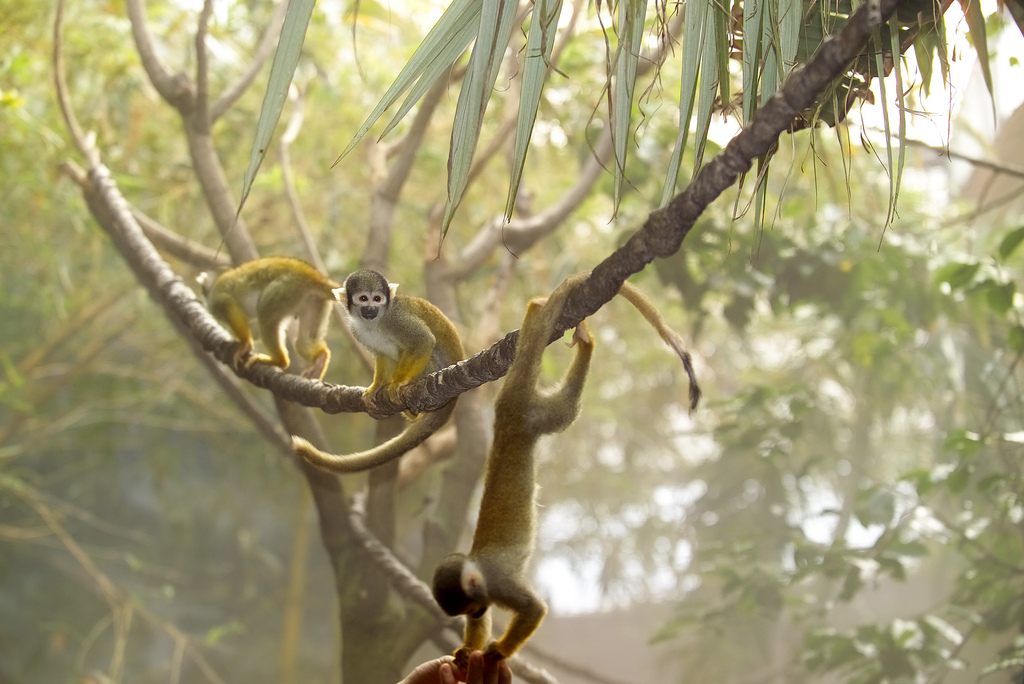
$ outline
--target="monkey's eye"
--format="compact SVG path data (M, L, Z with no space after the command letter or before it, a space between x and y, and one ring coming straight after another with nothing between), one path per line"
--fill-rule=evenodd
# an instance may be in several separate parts
M375 303L379 303L383 301L383 296L378 294L373 296L373 302Z

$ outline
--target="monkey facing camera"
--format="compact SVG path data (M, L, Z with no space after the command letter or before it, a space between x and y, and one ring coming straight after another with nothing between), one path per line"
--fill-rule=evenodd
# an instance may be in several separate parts
M340 291L345 297L351 330L355 338L375 356L375 367L373 381L362 396L371 410L378 397L385 396L394 403L401 400L401 389L425 375L447 367L463 359L464 353L461 338L453 323L435 306L423 298L398 294L396 284L389 283L383 274L364 268L349 275ZM357 472L379 466L405 453L420 444L445 424L454 411L456 399L439 409L415 418L401 434L371 450L347 455L334 455L323 452L301 437L292 436L293 450L312 464L329 471L343 473Z

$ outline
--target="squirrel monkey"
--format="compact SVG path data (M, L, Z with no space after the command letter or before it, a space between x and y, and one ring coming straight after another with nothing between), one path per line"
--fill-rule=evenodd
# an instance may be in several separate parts
M435 306L423 298L396 294L397 287L376 271L364 269L350 274L341 289L346 298L351 329L355 338L375 355L375 370L372 383L363 394L364 399L372 408L375 397L381 392L394 401L400 400L400 390L423 375L449 366L463 359L464 353L461 338L453 323ZM456 399L435 411L429 412L415 419L401 434L370 450L344 456L327 454L300 437L292 436L293 451L311 463L326 470L342 473L362 471L381 465L419 445L444 424L454 411Z
M533 550L536 529L534 448L541 434L560 432L570 425L579 412L581 394L589 368L594 342L584 321L575 330L573 340L577 350L568 372L556 387L542 392L537 387L541 358L559 318L566 296L586 274L565 280L546 301L538 298L529 302L518 340L515 358L495 402L494 438L487 460L483 493L476 530L469 555L454 553L441 560L433 575L432 592L438 604L448 615L467 615L463 646L455 652L456 662L464 670L470 651L484 649L486 658L494 660L510 657L534 633L547 611L546 605L528 585L524 572ZM488 644L492 622L487 608L493 603L514 613L503 636Z
M208 307L212 315L226 325L240 344L234 355L233 363L237 369L241 361L253 348L253 336L249 324L250 318L257 318L259 335L269 354L253 354L244 363L245 369L258 362L288 368L290 361L284 342L284 324L293 316L298 317L298 333L295 345L297 354L311 364L303 373L304 377L321 380L329 365L330 353L325 340L332 302L341 301L339 285L326 277L311 265L301 260L287 257L270 257L250 261L212 277L206 272L197 278L206 293Z

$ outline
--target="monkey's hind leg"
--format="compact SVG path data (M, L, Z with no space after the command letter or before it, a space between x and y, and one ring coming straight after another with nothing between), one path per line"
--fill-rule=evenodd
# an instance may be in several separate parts
M298 333L295 345L297 353L310 364L301 374L305 377L311 379L322 380L330 363L330 351L325 341L331 310L331 302L327 300L315 300L300 309L298 320Z
M289 307L291 302L290 283L286 281L268 283L261 294L256 306L256 315L260 331L260 337L267 354L257 354L246 362L247 367L257 362L273 365L285 370L290 365L290 359L285 344L285 332L283 322L293 313Z

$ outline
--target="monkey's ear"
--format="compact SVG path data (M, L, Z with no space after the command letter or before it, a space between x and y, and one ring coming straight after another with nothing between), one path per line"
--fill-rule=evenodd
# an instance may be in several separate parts
M214 274L207 271L205 271L198 274L196 278L197 285L199 284L201 292L204 297L208 297L213 285L215 278Z
M389 298L394 297L400 284L396 283L388 283L389 289Z
M467 560L463 566L461 576L461 582L462 588L466 595L476 602L481 603L486 603L487 591L486 582L482 572L477 564L471 560Z
M347 295L344 286L341 287L332 289L331 291L336 301L341 302L347 302Z

